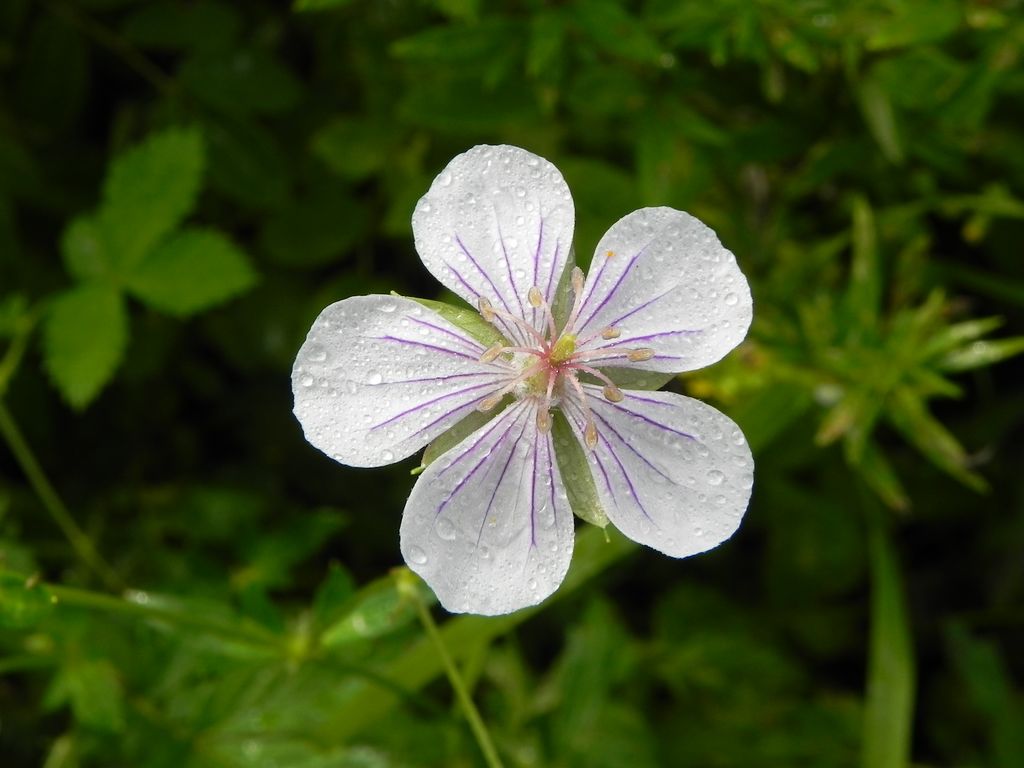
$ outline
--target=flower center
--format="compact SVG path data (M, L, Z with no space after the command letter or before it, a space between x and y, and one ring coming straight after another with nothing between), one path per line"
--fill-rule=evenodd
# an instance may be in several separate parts
M540 332L524 319L495 308L487 298L480 297L478 306L482 317L493 325L499 320L523 330L530 341L530 346L515 346L498 341L480 357L481 362L490 362L503 355L513 361L518 356L523 360L521 368L495 391L480 402L477 409L484 412L493 410L509 392L519 399L530 397L538 400L537 426L543 433L551 429L551 408L557 405L565 410L567 406L577 410L585 422L584 443L592 450L597 444L599 434L579 378L579 374L586 374L603 382L603 396L610 402L620 402L625 395L608 376L593 366L601 362L622 361L639 362L651 359L655 354L653 349L610 346L588 349L588 345L597 339L612 340L622 335L619 329L610 326L581 340L573 330L582 305L584 273L575 266L571 275L575 302L560 334L551 311L539 287L533 286L525 297L531 306L542 311L547 334ZM614 257L609 250L607 258Z

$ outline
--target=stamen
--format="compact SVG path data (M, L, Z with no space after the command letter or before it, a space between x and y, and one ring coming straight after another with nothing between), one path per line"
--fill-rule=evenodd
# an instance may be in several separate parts
M500 318L521 328L529 334L543 347L546 343L544 337L531 325L523 319L504 311L496 309L486 297L481 296L478 300L478 305L481 316L489 323L494 323L495 318Z
M501 342L497 342L485 351L478 361L485 363L491 362L497 358L506 348Z
M538 430L542 433L546 433L550 432L552 423L550 412L544 409L539 409L537 413L536 422Z
M596 425L589 407L587 403L586 395L579 382L573 374L566 376L579 396L579 400L578 404L584 417L585 422L584 437L584 441L587 447L592 450L595 448L598 442L598 435Z
M602 393L607 401L615 403L623 401L624 396L621 390L616 385L607 385L603 387Z
M631 350L627 354L627 358L633 362L638 362L650 360L655 355L655 351L650 348L639 348Z
M501 400L506 392L502 391L486 398L477 405L477 410L481 412L487 412L493 409Z
M588 374L602 381L605 385L602 390L605 398L609 401L615 403L622 401L624 398L624 394L615 383L604 373L592 367L575 363L570 363L568 367L572 370L577 370Z
M526 368L508 382L499 390L493 393L484 399L476 406L478 411L483 412L487 412L493 409L502 399L505 395L517 386L543 370L545 366L544 361L540 361Z
M538 286L533 286L528 293L528 302L534 307L542 310L548 327L549 339L552 343L556 339L558 335L554 320L553 314L544 297L542 292Z
M563 329L563 333L571 333L576 320L582 307L583 289L585 285L585 276L582 270L577 266L573 268L571 276L572 285L574 293L574 302L568 319Z
M480 313L488 323L493 323L495 317L495 313L492 304L486 297L480 296L478 300L478 305Z
M610 250L607 250L605 256L606 254L606 258L613 258L615 255L614 251Z
M619 329L612 327L608 327L601 332L601 337L606 340L609 340L617 338L622 334Z

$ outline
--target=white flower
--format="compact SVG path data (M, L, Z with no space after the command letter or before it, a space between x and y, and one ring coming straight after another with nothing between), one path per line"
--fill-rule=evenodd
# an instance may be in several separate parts
M551 414L561 411L585 451L599 502L612 523L629 538L677 558L715 547L736 531L752 490L753 461L740 428L713 407L679 394L628 388L628 381L664 382L667 375L697 369L717 361L743 339L751 321L752 303L746 279L713 232L693 216L668 208L643 208L622 218L602 237L587 277L570 263L574 221L573 199L560 172L545 159L513 146L478 146L453 159L419 202L412 218L416 247L425 265L444 285L473 305L501 336L489 345L444 314L408 298L380 295L352 297L328 306L314 323L293 367L294 410L310 443L344 465L379 466L406 458L475 412L494 416L424 469L407 501L401 527L401 550L407 563L432 587L445 609L497 615L539 603L556 589L567 571L573 546L574 520L555 453Z

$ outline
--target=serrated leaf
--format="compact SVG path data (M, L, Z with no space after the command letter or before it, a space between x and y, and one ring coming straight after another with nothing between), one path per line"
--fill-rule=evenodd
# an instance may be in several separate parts
M44 364L51 378L66 399L73 407L82 408L95 398L112 377L123 357L128 335L128 321L122 297L114 287L96 283L86 283L60 294L52 303L44 322Z
M98 215L110 252L110 258L120 271L129 272L166 235L181 223L194 204L201 185L204 161L202 138L198 130L190 128L172 128L151 136L142 143L118 156L111 166L104 187L102 204Z
M552 425L552 436L554 440L556 459L569 502L574 514L587 522L604 529L610 523L597 495L593 477L583 449L562 413L558 411L553 414Z
M192 228L178 233L155 249L128 277L127 288L135 297L155 308L179 316L189 315L223 302L243 292L255 283L256 276L246 256L226 237L217 231Z

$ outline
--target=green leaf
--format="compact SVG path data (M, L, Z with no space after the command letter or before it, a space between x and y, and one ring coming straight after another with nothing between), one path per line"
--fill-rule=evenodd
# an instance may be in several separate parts
M974 341L967 346L950 352L937 361L938 368L947 371L965 371L987 366L997 363L1024 352L1024 336L1004 339Z
M870 132L885 156L891 163L899 165L904 161L905 153L893 105L888 94L875 77L868 76L858 84L857 88L859 105Z
M583 447L579 442L561 411L553 413L552 426L552 435L555 446L555 456L570 505L576 515L587 522L604 529L609 524L609 520L599 500L593 478Z
M270 54L260 49L245 49L223 50L217 49L190 57L182 67L179 76L182 84L202 102L217 110L241 116L253 114L276 113L291 109L301 97L302 88L295 76Z
M202 229L185 229L154 250L128 277L127 288L137 298L155 308L179 316L192 314L223 302L245 291L255 283L256 277L247 258L232 242L219 232Z
M872 329L877 325L880 306L882 278L879 260L876 228L872 209L869 202L860 194L853 199L851 240L852 244L852 260L847 299L849 311L856 327L862 330Z
M116 669L111 662L105 659L90 659L86 660L72 660L62 671L48 695L48 703L52 705L69 701L76 718L81 724L100 730L118 732L124 730L124 692Z
M111 167L104 186L103 201L98 215L109 249L111 259L121 272L129 272L161 239L178 226L194 205L201 185L204 159L202 137L197 130L190 128L171 128L150 137L139 145L118 156Z
M42 585L34 585L22 575L0 571L0 628L13 629L25 629L34 627L50 614L53 608L53 603L49 591Z
M332 563L329 569L327 578L320 584L314 597L311 613L314 627L318 630L322 630L334 624L344 617L344 609L348 607L356 590L354 581L350 573L340 565Z
M95 216L80 216L72 221L65 231L61 243L61 247L65 265L69 273L78 280L85 280L110 274L113 267L109 250L106 244L103 231Z
M890 422L908 441L937 466L969 487L980 492L988 488L985 480L968 468L969 461L965 451L955 437L937 420L930 414L920 397L904 387L898 387L886 402L886 414Z
M353 0L296 0L293 4L293 10L300 12L307 11L317 11L337 9L350 4Z
M954 0L904 0L889 6L897 9L893 16L876 25L873 31L866 40L866 49L871 50L880 50L938 41L948 36L957 30L963 21L962 5Z
M52 303L44 322L44 364L51 378L67 401L75 408L82 408L92 401L109 381L122 360L128 336L128 321L122 297L115 288L95 283L86 283L60 294Z
M873 440L868 440L864 446L857 465L857 470L866 484L870 487L889 508L899 511L907 510L910 506L910 500L902 484L881 448L875 444Z
M320 644L326 648L333 648L360 640L375 638L392 632L410 623L416 617L416 609L412 602L400 593L392 576L386 576L361 589L353 599L351 607L346 615L326 628L320 636Z
M344 116L333 119L316 132L312 140L312 152L340 176L353 180L359 180L369 177L387 166L396 150L400 134L395 130L393 123L364 119L357 117Z
M871 615L862 761L863 768L904 768L908 766L914 701L915 662L901 574L889 535L876 520L871 533Z

